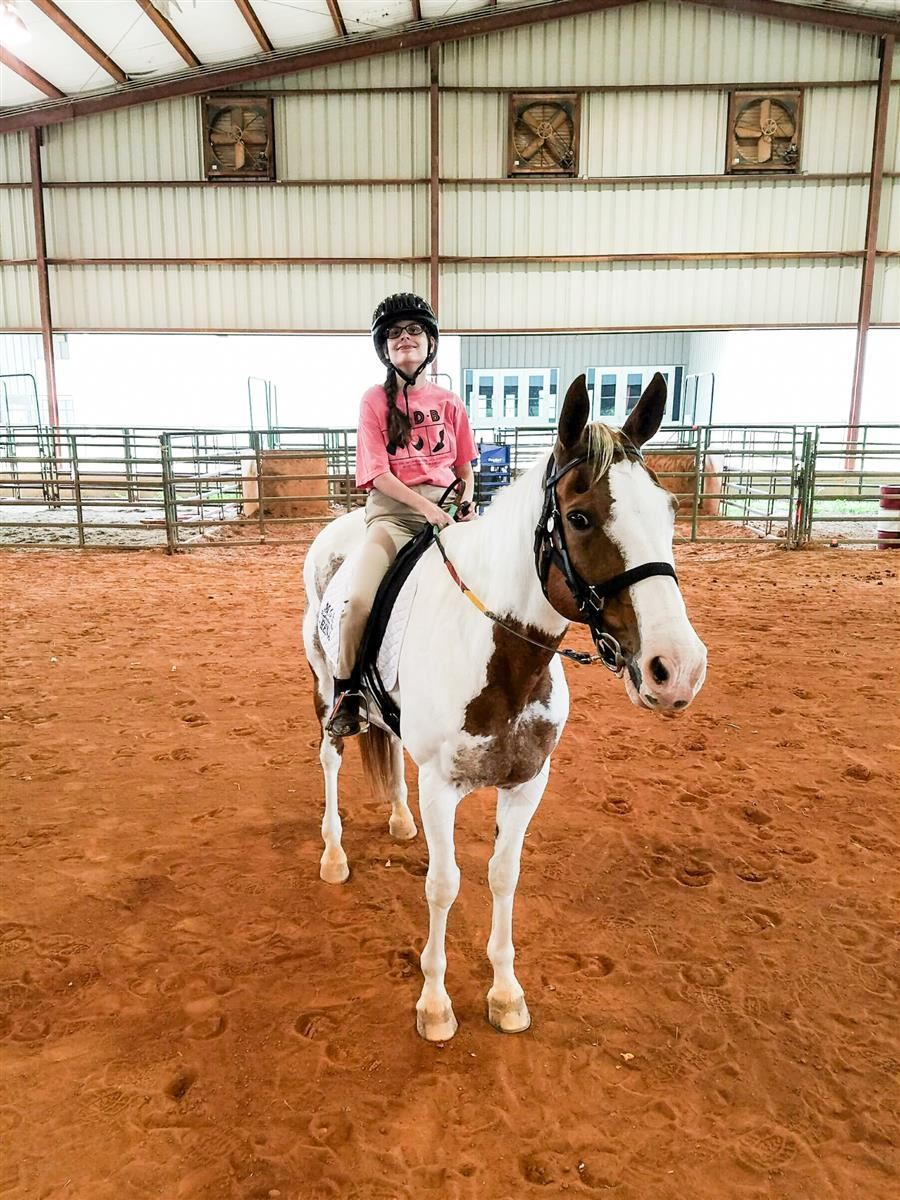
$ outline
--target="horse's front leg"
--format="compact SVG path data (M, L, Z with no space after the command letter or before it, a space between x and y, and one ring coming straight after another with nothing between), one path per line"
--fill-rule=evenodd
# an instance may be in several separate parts
M419 803L421 820L428 847L429 859L425 890L429 908L429 935L420 959L424 977L424 985L416 1007L418 1033L429 1042L447 1041L457 1031L457 1023L445 985L446 960L445 941L448 913L459 891L460 874L455 858L454 835L455 813L462 793L434 771L426 767L419 772Z
M512 938L512 916L514 896L519 876L521 852L526 831L545 789L549 772L549 757L538 775L528 782L511 789L498 789L497 832L494 853L489 863L488 873L493 899L492 926L487 949L494 971L493 983L488 993L488 1014L490 1023L501 1032L514 1033L526 1031L531 1022L523 991L512 969L515 955Z

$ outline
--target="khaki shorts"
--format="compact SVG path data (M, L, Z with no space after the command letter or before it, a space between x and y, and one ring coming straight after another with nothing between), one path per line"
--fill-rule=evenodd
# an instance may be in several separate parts
M365 517L367 532L376 527L392 538L397 551L413 537L420 532L426 523L423 517L401 501L395 500L374 488L370 491L365 510ZM420 484L411 486L412 490L436 503L440 500L446 489L442 487L428 484Z

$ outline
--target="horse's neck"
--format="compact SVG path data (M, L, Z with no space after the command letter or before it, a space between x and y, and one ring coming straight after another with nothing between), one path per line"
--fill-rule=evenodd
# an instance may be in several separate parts
M500 617L507 617L552 635L562 635L568 623L549 604L543 595L535 566L533 549L535 528L540 517L543 497L544 460L495 497L486 513L476 521L444 530L442 538L448 557L463 581L491 612Z

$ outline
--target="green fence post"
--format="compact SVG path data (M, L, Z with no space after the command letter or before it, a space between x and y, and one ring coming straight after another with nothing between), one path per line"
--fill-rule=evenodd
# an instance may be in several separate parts
M176 492L171 441L171 435L163 433L160 437L164 511L167 545L167 552L172 555L178 552L178 541L177 498Z
M70 434L68 439L69 443L70 467L73 483L73 490L76 508L77 527L79 546L84 547L86 543L84 525L82 497L76 435Z
M694 487L691 530L691 541L696 542L698 534L698 522L700 495L700 491L703 485L702 470L702 443L701 432L699 427L696 431L696 441L694 475Z
M260 532L260 540L264 542L266 536L264 514L263 510L264 505L260 435L255 431L250 433L250 444L255 456L257 481L258 503L258 521Z

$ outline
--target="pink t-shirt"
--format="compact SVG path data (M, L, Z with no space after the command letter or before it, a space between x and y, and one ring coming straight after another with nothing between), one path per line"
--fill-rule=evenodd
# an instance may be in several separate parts
M358 487L369 490L379 475L389 472L408 486L425 483L443 487L452 483L459 468L478 457L467 415L461 401L455 394L428 381L422 387L409 391L409 414L412 425L411 437L406 447L396 446L389 442L387 430L387 398L383 386L378 385L368 389L362 397L357 438L356 481ZM402 387L397 392L396 402L401 411L405 411Z

